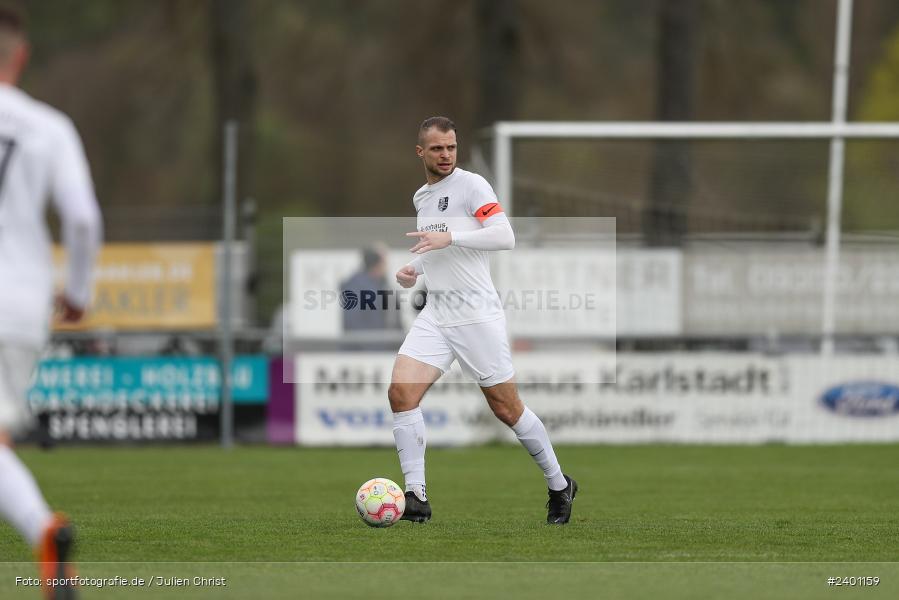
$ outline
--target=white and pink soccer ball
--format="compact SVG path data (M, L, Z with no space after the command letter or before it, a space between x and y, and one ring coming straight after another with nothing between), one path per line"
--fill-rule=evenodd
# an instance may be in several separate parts
M388 527L400 520L405 508L405 496L403 491L394 481L384 478L375 478L364 483L357 491L355 501L357 511L364 522L373 527Z

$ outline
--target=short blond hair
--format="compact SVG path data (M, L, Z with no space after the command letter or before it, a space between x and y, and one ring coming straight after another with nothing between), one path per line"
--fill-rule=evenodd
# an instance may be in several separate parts
M451 119L441 116L435 116L427 118L423 121L419 129L418 138L419 146L424 142L424 136L429 129L436 128L441 132L456 131L456 125Z

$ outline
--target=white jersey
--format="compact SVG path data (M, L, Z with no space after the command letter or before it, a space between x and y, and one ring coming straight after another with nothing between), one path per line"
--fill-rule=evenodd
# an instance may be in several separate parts
M11 342L38 347L46 341L52 312L53 274L51 243L45 216L47 199L51 197L61 221L63 240L67 248L69 263L65 294L73 305L86 306L91 290L91 271L101 232L100 216L86 158L76 128L67 116L12 86L0 84L0 287L0 342Z
M438 326L454 326L494 320L504 315L501 303L491 278L487 251L452 245L439 250L427 252L421 255L421 267L428 293L426 313ZM451 174L433 185L424 185L414 194L413 203L417 212L417 230L422 231L470 231L480 229L489 220L493 223L499 220L508 222L489 183L479 175L456 167Z

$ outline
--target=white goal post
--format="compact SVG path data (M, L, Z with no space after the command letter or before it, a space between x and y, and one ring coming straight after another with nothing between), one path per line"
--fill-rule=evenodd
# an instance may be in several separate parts
M697 139L830 139L830 157L828 177L826 243L821 354L832 354L834 349L836 280L838 269L844 169L845 165L844 140L849 139L899 139L899 123L846 123L849 78L853 0L838 0L837 6L832 93L832 114L830 122L499 122L493 126L493 172L496 192L510 215L514 206L512 172L512 144L515 139L553 138L558 139Z
M497 122L493 128L493 175L497 194L509 215L514 214L513 158L513 141L531 139L663 140L668 139L691 140L778 140L815 139L832 141L828 177L826 244L822 326L821 331L823 355L833 353L836 317L835 300L839 260L840 220L842 205L844 159L843 142L847 139L899 139L899 123L847 123L836 120L832 122Z
M870 123L794 122L595 122L506 121L494 123L492 132L493 154L493 169L496 191L506 210L511 213L514 204L512 178L512 144L517 139L560 139L651 140L678 139L682 140L811 139L899 139L899 123L886 122Z

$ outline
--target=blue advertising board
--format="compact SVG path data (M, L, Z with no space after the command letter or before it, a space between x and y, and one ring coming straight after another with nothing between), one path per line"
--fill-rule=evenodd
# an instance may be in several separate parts
M38 412L50 406L56 408L99 408L106 405L118 405L124 408L136 408L142 405L155 405L161 408L169 406L202 412L217 411L220 398L221 386L219 360L213 357L78 357L67 359L48 359L41 361L34 375L28 398L31 405ZM268 357L264 355L242 355L235 357L232 366L233 402L247 404L264 404L268 397Z
M83 357L42 360L35 372L27 397L38 426L30 435L40 443L72 442L125 442L210 441L218 438L221 391L220 363L214 356L198 357ZM235 357L232 367L232 387L236 413L248 419L252 413L263 423L265 406L269 393L269 358L264 355L242 355Z

